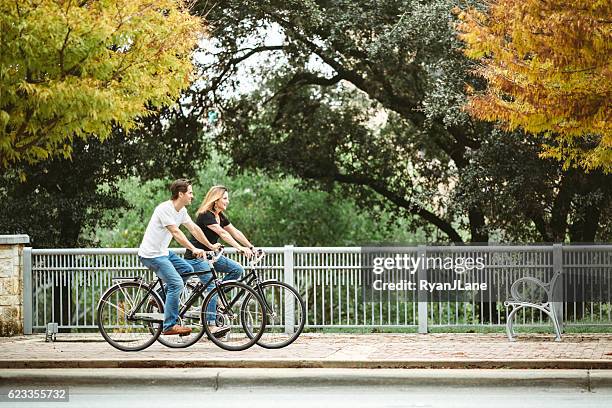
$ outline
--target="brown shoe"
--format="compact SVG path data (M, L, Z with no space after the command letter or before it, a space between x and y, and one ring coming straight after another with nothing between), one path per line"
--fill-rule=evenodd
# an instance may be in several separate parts
M176 334L183 336L189 335L191 332L191 328L181 326L177 325L172 326L169 330L161 332L162 335L178 335Z

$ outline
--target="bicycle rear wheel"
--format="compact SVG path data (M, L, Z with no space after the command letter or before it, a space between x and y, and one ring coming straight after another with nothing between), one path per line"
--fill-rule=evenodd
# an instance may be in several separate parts
M166 336L161 334L157 340L162 344L171 348L186 348L198 342L205 333L203 325L202 314L204 299L203 294L198 294L195 300L187 311L178 317L177 324L191 328L191 334L184 336L174 335ZM183 290L180 295L179 300L179 312L184 306L194 292L196 285L191 283L186 283ZM163 315L163 307L161 312Z
M270 349L276 349L288 346L297 339L303 330L306 320L305 305L304 301L297 290L291 286L283 282L275 281L264 282L259 285L260 291L255 288L261 296L266 308L266 328L264 333L256 343L262 347ZM250 328L247 327L247 332L250 333Z
M226 350L233 351L245 350L257 342L265 330L265 318L263 304L259 296L251 287L236 281L228 281L221 284L210 292L206 297L202 310L202 320L204 324L204 328L210 340L218 346ZM245 326L250 328L247 333Z
M162 330L164 315L153 311L147 311L148 304L150 303L159 310L164 310L161 301L154 292L148 294L149 286L141 282L122 282L115 285L104 293L97 306L97 322L100 333L111 346L123 351L139 351L148 347L156 341Z

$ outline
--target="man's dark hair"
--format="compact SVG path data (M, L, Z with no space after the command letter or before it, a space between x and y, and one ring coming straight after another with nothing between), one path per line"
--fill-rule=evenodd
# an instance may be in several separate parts
M187 192L189 186L192 184L190 180L182 178L174 181L170 186L170 190L172 194L172 198L170 199L174 200L178 198L180 192L185 193Z

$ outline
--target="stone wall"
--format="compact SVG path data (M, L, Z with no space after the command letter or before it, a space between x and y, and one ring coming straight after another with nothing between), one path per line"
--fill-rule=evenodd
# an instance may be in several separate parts
M28 235L0 235L0 336L11 336L23 334L24 323L23 296L23 255L24 247L29 241Z

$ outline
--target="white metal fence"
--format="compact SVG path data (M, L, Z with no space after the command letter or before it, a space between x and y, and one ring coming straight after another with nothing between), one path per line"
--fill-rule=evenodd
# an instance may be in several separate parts
M258 268L265 278L276 278L295 286L305 299L307 319L306 327L315 328L383 327L388 328L418 327L419 331L426 332L431 327L504 325L508 314L502 303L509 294L498 294L497 299L482 299L464 303L452 299L433 303L421 302L409 293L395 296L383 291L373 301L365 299L361 290L361 247L300 247L286 246L277 248L264 248L267 256ZM138 260L137 249L26 249L24 267L24 320L26 333L43 330L48 323L55 322L62 328L84 330L96 328L95 310L99 297L112 283L112 277L146 275L150 280L154 277ZM487 261L481 273L488 274L488 279L513 281L523 276L535 276L547 282L557 268L571 272L574 277L587 270L605 276L608 283L612 274L612 245L572 246L415 246L413 252L435 256L451 254L476 257L483 256ZM601 301L566 302L562 306L562 317L566 324L612 324L612 298ZM525 310L516 319L517 324L536 325L549 325L547 317L537 310ZM229 256L244 264L245 258L228 249ZM588 280L574 286L582 290L590 285ZM185 251L178 248L177 253L181 255Z

